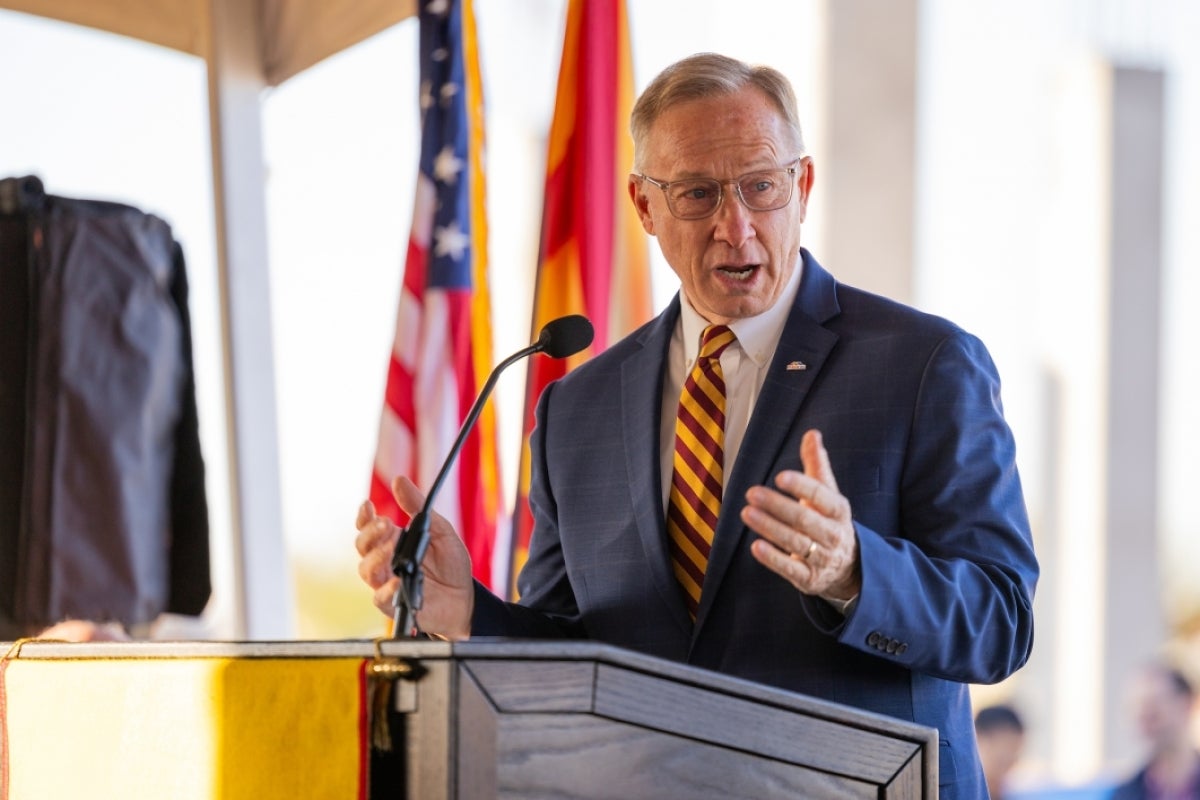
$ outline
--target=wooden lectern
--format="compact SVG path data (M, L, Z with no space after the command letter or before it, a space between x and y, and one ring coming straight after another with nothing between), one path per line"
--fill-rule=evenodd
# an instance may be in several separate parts
M223 660L226 683L252 673L228 667L263 662L287 676L289 659L332 660L351 665L349 682L359 673L390 684L391 752L374 754L369 798L383 800L461 798L806 798L937 798L937 735L935 730L604 645L589 643L474 640L462 643L392 640L381 642L27 644L8 666L8 692L8 710L20 709L13 692L35 692L37 670L75 661L89 692L116 693L105 685L126 663L163 671L179 660ZM246 716L299 709L301 721L325 691L310 684L283 684L276 697L257 703L261 690L215 708L226 728L247 729L258 724ZM75 734L93 752L126 738L120 731L97 737L94 718L89 725L56 724L59 753L69 759ZM144 704L131 698L111 706L109 725L128 730L155 724ZM297 763L262 764L262 771L275 777L306 769L323 774L321 749ZM217 782L219 797L234 797L259 770L242 767ZM195 688L177 666L165 684L171 693L214 693L212 679ZM10 719L9 740L20 735L20 719ZM363 671L355 673L352 658L361 660Z

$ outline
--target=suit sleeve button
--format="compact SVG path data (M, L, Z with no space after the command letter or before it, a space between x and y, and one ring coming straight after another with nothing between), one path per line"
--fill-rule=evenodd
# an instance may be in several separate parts
M889 654L893 654L897 652L899 642L893 639L889 639L886 644L885 651Z
M872 647L877 646L881 638L881 634L878 632L871 632L867 638L867 644Z
M903 654L908 648L907 643L900 643L896 650L896 654L899 655Z

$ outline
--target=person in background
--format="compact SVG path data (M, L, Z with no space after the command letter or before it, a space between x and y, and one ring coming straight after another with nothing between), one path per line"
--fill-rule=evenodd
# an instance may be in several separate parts
M1000 704L983 708L977 714L974 722L978 749L990 798L994 800L1002 800L1006 797L1005 786L1007 777L1020 758L1025 742L1025 729L1022 719L1015 709L1008 705Z
M518 581L520 603L505 603L472 579L470 557L450 524L435 515L424 563L424 602L415 619L420 631L456 640L477 636L589 639L937 728L941 800L978 800L987 790L975 745L968 684L999 682L1026 663L1033 642L1033 595L1038 573L1010 430L1002 414L997 371L983 343L953 323L838 282L799 241L816 172L804 147L792 85L778 71L714 54L698 54L666 68L646 88L633 110L634 165L627 187L646 233L654 237L680 281L680 293L658 317L546 388L539 399L533 436L530 506L535 521L529 556ZM381 611L391 616L397 583L389 566L400 529L366 503L357 514L359 570ZM405 476L391 486L401 508L410 515L422 508L424 494Z
M1200 800L1200 754L1192 737L1191 722L1196 702L1195 688L1180 669L1161 663L1153 663L1140 670L1134 681L1131 692L1136 723L1140 734L1149 746L1148 761L1136 774L1117 787L1112 796L1114 800Z

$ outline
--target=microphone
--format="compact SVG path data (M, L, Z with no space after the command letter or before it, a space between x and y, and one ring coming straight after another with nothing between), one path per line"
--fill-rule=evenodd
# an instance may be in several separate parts
M539 352L556 359L568 357L588 347L593 342L594 330L589 320L581 315L568 315L548 322L540 331L537 341L509 356L493 369L462 425L452 447L426 496L423 506L400 534L392 559L392 572L400 578L394 601L393 638L411 637L415 629L415 612L421 608L423 597L423 573L420 566L429 544L432 504L493 389L501 372L518 361Z
M545 325L539 335L538 342L529 349L534 352L541 351L551 358L559 359L571 356L589 346L593 340L594 334L593 326L584 315L568 315L553 320ZM508 365L503 364L497 368L497 372ZM523 357L523 351L513 358Z

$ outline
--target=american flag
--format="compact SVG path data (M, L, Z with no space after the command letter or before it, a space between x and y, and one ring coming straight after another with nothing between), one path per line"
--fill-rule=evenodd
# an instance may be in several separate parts
M405 525L408 519L393 500L389 484L396 474L408 475L420 488L428 491L492 365L491 330L487 276L483 165L483 108L474 21L470 0L422 0L419 11L422 142L413 216L370 493L377 512ZM434 508L455 526L471 554L476 579L493 587L493 559L498 518L502 511L494 410L486 406L436 499Z

